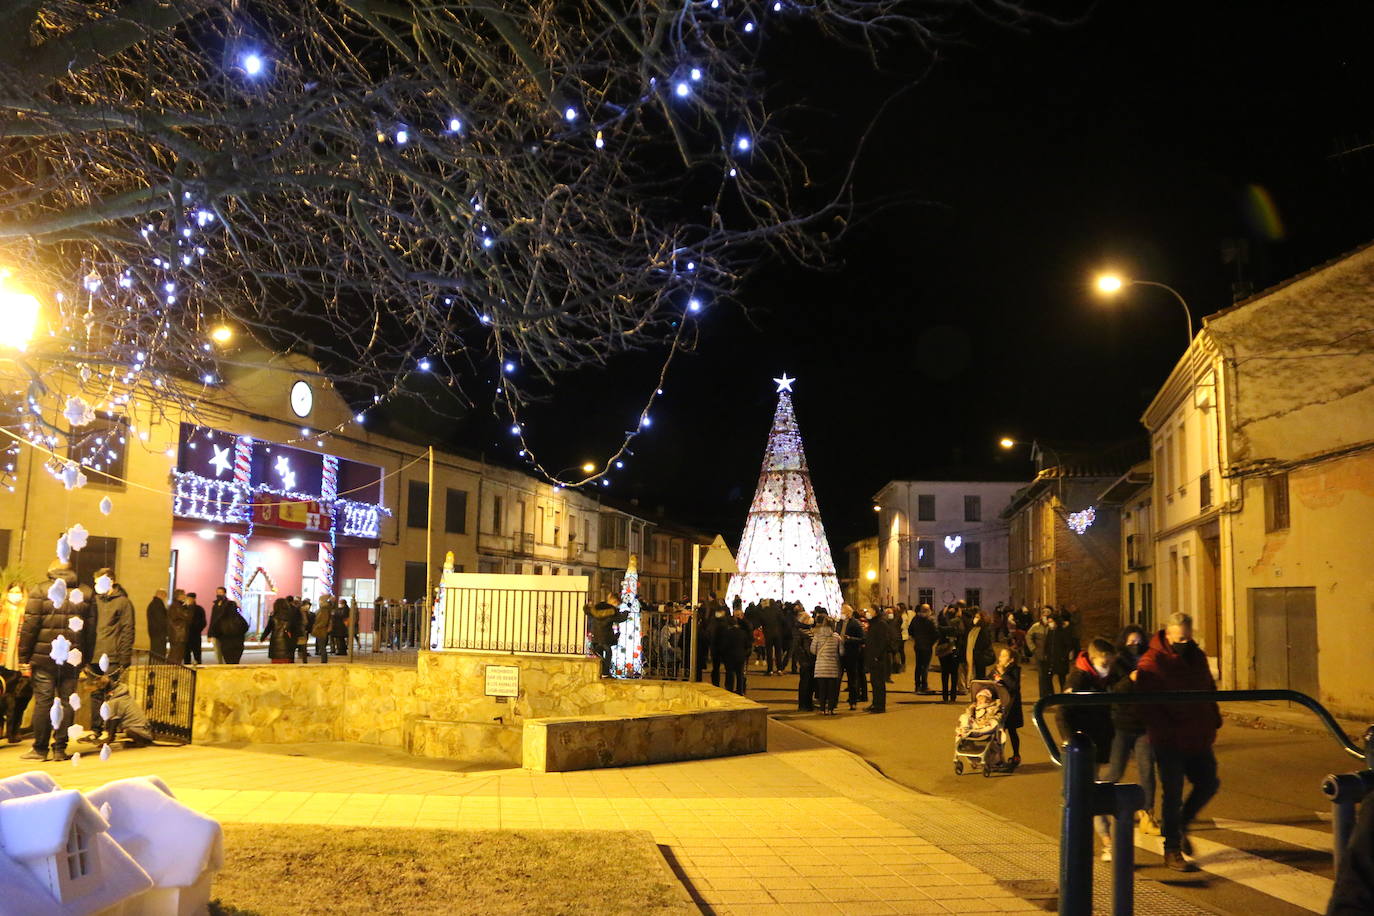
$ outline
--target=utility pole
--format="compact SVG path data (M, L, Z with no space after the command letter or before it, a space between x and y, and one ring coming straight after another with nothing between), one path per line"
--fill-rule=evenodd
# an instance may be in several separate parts
M432 445L427 448L428 462L428 470L426 518L426 553L425 564L426 576L425 595L426 607L432 607L433 588L432 583L432 568L433 554L432 547L433 525L434 479L434 450Z

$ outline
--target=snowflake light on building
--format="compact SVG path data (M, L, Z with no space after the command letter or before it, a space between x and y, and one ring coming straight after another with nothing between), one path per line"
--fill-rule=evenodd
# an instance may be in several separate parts
M784 376L778 383L778 402L766 449L758 485L746 522L740 544L738 563L740 572L732 576L726 593L731 601L738 595L747 605L766 597L788 601L801 601L808 609L820 606L837 615L843 601L808 470L798 425L793 411L791 387L795 380Z
M1083 510L1069 514L1066 520L1069 527L1078 534L1081 535L1095 522L1095 509L1092 505Z
M944 537L944 544L948 552L952 554L958 551L962 544L962 537L958 535Z

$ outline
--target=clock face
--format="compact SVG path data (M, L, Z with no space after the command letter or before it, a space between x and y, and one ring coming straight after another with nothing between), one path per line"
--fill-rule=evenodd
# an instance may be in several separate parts
M310 414L313 404L313 393L309 384L303 380L298 380L293 385L290 391L290 402L292 409L297 416L303 418Z

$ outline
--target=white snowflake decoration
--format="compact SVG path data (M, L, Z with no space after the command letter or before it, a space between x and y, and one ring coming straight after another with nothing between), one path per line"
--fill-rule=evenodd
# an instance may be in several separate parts
M83 590L79 588L71 589L68 596L70 601L75 605L80 605L84 602L85 598ZM73 618L76 619L79 621L79 618Z
M98 666L102 673L108 673L110 665L108 654L102 653L98 661Z
M80 752L77 752L72 755L71 759L71 763L74 767L79 765L82 756Z
M59 609L66 603L68 590L65 580L58 578L53 582L48 591L47 596L55 609Z
M73 742L79 740L85 730L80 724L75 723L68 727L67 732L68 740Z
M68 462L61 472L61 478L67 490L83 488L87 482L87 477L81 471L78 465L72 462Z
M79 694L74 692L69 697L67 701L69 706L75 711L79 710L81 706L81 700Z
M64 714L62 710L60 702L54 702L51 707L49 716L51 724L54 729L59 728Z
M59 665L66 663L69 655L72 650L70 641L63 635L59 634L52 642L50 652L50 657Z
M102 720L108 720L111 715L111 708L107 702L102 702L102 703L98 710Z
M85 400L74 395L68 401L64 410L63 415L74 428L87 425L95 420L95 412Z
M111 578L107 575L102 575L95 580L94 588L96 595L103 595L109 593L113 584Z
M67 664L74 666L79 666L82 664L83 656L81 650L74 648L69 650L67 657Z
M66 535L68 543L72 549L78 551L84 549L87 545L90 532L79 522L69 528Z
M1067 517L1067 525L1078 534L1083 535L1086 531L1095 521L1095 509L1092 505L1078 512L1070 513Z
M102 746L99 756L102 762L106 761L110 758L111 750L110 745L107 743L102 745ZM109 818L108 811L109 807L108 803L102 805L102 813L108 822Z

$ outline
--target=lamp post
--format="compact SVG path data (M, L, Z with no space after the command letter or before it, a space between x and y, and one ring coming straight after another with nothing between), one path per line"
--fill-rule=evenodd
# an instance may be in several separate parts
M5 329L0 338L0 349L11 349L20 352L25 351L37 332L40 308L38 300L33 296L21 290L11 288L6 282L10 278L9 270L0 270L0 325Z
M1126 278L1114 273L1105 273L1098 276L1095 283L1098 292L1106 296L1114 296L1128 286L1148 286L1163 289L1170 293L1184 309L1187 325L1187 345L1190 346L1193 338L1193 325L1190 308L1182 295L1174 288L1166 284L1155 281Z

